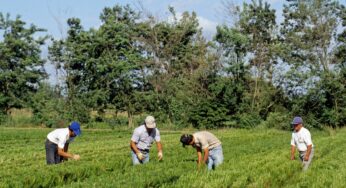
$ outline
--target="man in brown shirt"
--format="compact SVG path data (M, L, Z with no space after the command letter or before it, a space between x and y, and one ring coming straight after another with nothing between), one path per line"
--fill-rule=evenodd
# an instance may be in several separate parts
M186 134L182 135L180 140L185 148L185 145L190 145L196 148L198 156L198 166L200 167L201 164L207 164L209 170L214 169L223 162L223 157L222 146L220 140L215 137L216 136L211 133L206 131L200 131L193 134L194 135ZM202 158L202 152L203 150L204 155Z

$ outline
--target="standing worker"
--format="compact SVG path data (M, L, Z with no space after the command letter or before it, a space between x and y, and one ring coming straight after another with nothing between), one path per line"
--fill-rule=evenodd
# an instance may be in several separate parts
M185 134L181 136L180 141L183 145L184 148L186 144L187 145L190 145L196 148L198 157L198 167L199 169L202 164L207 164L208 166L208 170L214 169L223 162L223 155L222 146L220 140L216 138L216 136L209 132L205 131L201 131L193 134L194 135ZM202 150L204 154L202 158Z
M47 164L57 164L62 162L68 158L71 158L75 160L79 160L80 156L79 155L75 155L67 152L68 150L69 143L71 143L75 138L75 137L80 135L81 134L80 125L79 123L74 121L75 122L72 122L68 128L62 128L56 129L47 135L47 139L45 144L46 154L46 158Z
M147 116L145 119L145 124L141 125L135 129L131 138L130 144L132 159L133 165L142 164L149 162L149 154L150 148L153 142L155 141L157 146L158 152L158 160L161 161L163 157L162 149L162 145L160 141L160 133L156 126L155 120L153 116Z
M301 161L302 161L303 167L303 171L307 170L312 160L314 154L314 150L310 132L309 131L309 130L303 127L303 121L301 117L295 117L292 122L292 128L294 129L292 134L291 143L291 160L295 160L295 150L296 146L299 152L299 156Z

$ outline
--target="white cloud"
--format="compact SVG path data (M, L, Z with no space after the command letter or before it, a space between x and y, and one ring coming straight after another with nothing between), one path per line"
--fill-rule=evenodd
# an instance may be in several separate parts
M218 24L218 23L201 16L197 16L198 21L199 23L199 27L202 28L203 35L206 39L211 40L214 35L215 35L216 31L216 27ZM177 20L180 20L182 17L182 13L178 12L176 14ZM168 18L168 21L172 23L174 20L172 15L171 14Z
M201 29L202 27L203 35L209 40L211 40L213 36L214 34L215 36L216 30L216 26L218 25L217 23L210 20L206 18L200 16L196 17L198 18Z

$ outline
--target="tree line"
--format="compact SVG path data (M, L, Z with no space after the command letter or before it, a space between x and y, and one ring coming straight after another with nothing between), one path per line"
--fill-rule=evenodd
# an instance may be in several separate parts
M130 7L117 5L104 8L100 15L101 24L99 28L83 29L82 20L75 18L67 19L68 30L65 37L60 39L47 36L38 37L37 33L47 31L34 25L28 26L18 15L14 20L8 15L0 13L0 97L1 120L6 118L12 108L32 108L35 121L53 127L60 119L77 120L85 123L93 121L107 121L106 111L111 110L115 115L114 120L120 119L117 114L126 113L126 122L131 128L135 124L134 117L145 114L153 114L161 123L169 123L179 127L192 126L199 128L235 127L248 128L260 125L288 130L291 117L297 115L303 116L306 121L306 126L321 128L325 126L341 127L346 124L346 8L336 0L314 0L310 1L287 0L283 7L281 23L277 23L276 12L268 3L261 0L255 0L238 6L228 6L228 13L235 22L231 25L218 25L212 40L208 40L204 37L195 12L178 15L172 7L168 8L172 19L163 21ZM47 74L43 67L47 61L54 65L58 75L64 79L62 84L53 85L47 82ZM41 49L49 40L47 60L41 58ZM91 111L97 111L96 117L91 117Z

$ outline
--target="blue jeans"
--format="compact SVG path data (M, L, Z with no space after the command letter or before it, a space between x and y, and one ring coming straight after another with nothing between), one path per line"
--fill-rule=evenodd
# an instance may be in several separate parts
M139 160L136 154L131 150L131 153L133 165L144 164L148 162L149 162L149 152L147 152L141 151L141 154L142 152L144 158L142 159L144 160Z
M222 145L218 146L210 150L209 151L208 161L207 164L208 166L208 170L210 170L214 169L223 162L224 157L223 156L222 146L220 146Z

